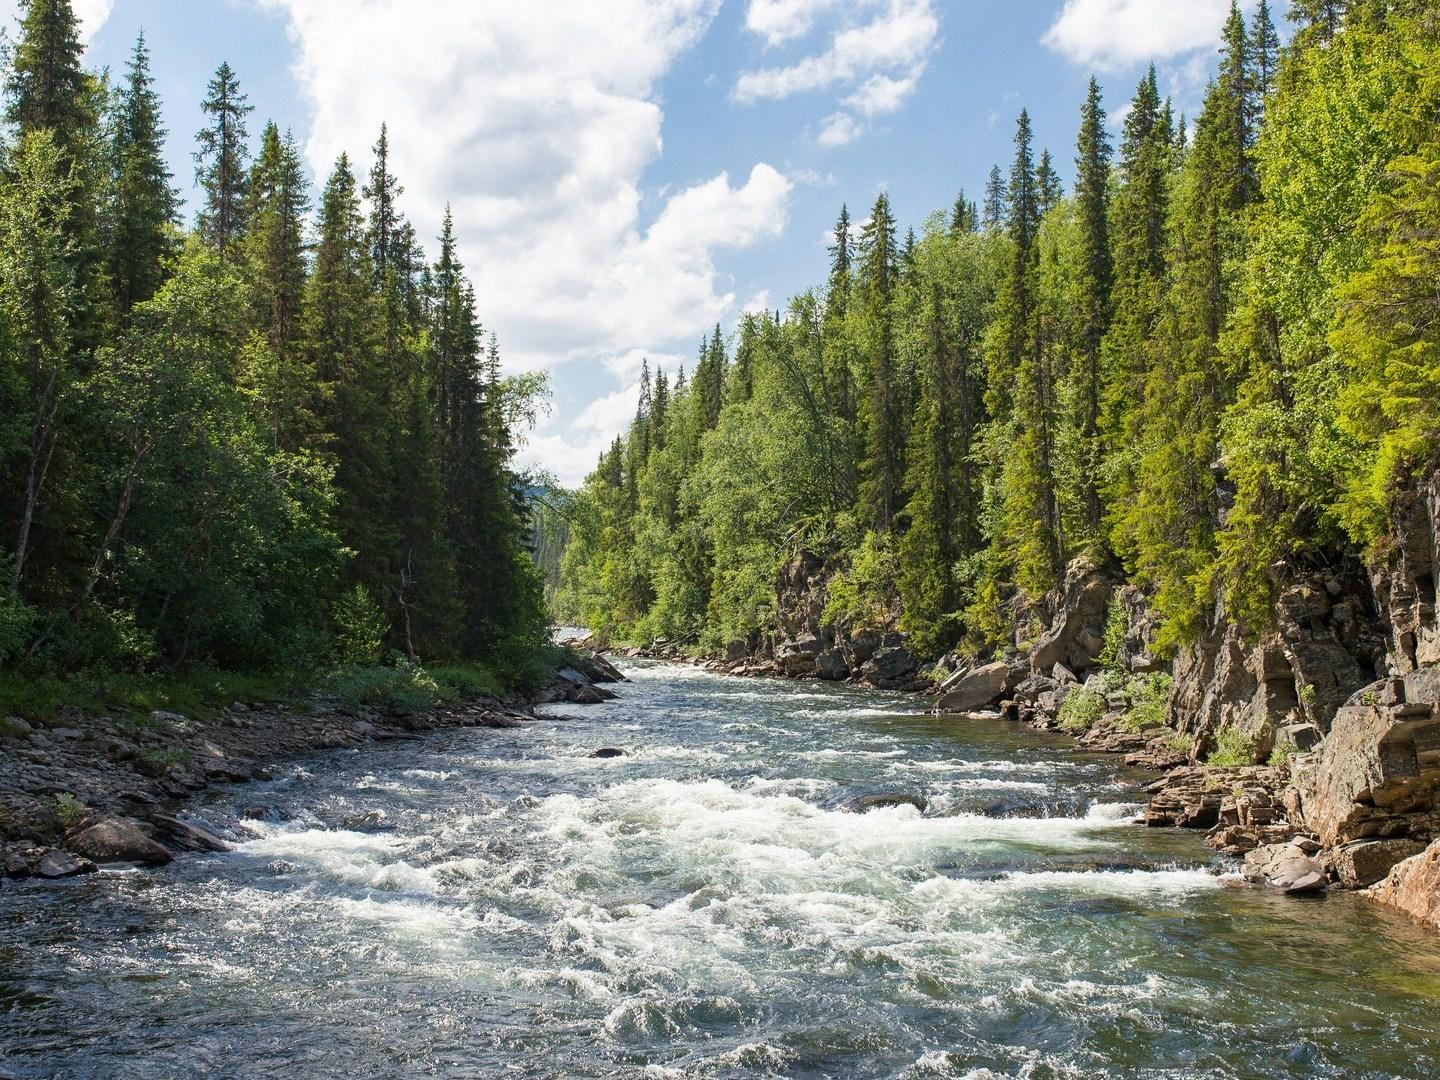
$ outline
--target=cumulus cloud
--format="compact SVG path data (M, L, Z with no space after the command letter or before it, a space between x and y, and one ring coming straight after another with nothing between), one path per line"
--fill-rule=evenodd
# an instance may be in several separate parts
M838 112L829 116L822 122L817 141L824 146L840 146L850 143L862 133L862 126L850 113Z
M424 239L436 235L444 203L452 203L463 257L487 322L498 331L508 366L534 369L569 362L600 373L600 382L633 374L638 356L684 343L735 308L735 293L715 262L717 252L781 233L793 182L762 162L733 179L727 173L657 194L643 190L643 173L662 151L659 84L677 57L701 37L712 22L720 0L549 0L542 15L523 5L437 0L259 0L285 16L296 47L295 73L311 110L306 157L322 177L342 150L364 168L382 120L389 123L393 169L407 189L402 204ZM580 466L556 456L579 457L616 432L575 428L578 442L567 444L562 410L531 443L531 453L557 472L573 477ZM603 411L586 415L603 427L619 415Z
M938 41L939 21L932 0L861 0L850 20L830 33L827 47L788 64L748 70L740 74L731 93L734 100L745 105L799 94L833 89L850 90L841 103L852 112L832 113L822 124L818 140L823 145L843 145L858 136L864 128L853 113L868 117L897 111L916 86ZM823 4L798 0L751 0L746 23L773 44L804 33Z
M88 44L107 20L112 12L114 0L73 0L73 8L80 25L82 41ZM12 39L20 5L16 0L0 0L0 27L11 33Z
M1068 0L1042 39L1043 45L1077 63L1103 70L1114 70L1138 63L1166 60L1216 45L1230 6L1230 0Z
M774 46L803 35L808 32L819 14L835 5L836 0L750 0L746 13L745 22L747 29L764 37L767 45Z

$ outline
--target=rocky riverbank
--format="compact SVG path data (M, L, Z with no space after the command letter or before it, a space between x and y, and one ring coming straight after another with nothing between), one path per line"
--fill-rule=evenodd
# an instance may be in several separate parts
M0 716L0 877L65 877L92 872L102 863L163 864L180 851L222 849L225 841L181 815L184 802L209 785L269 778L275 763L317 751L411 737L446 728L469 727L508 728L534 719L533 706L545 702L594 703L615 696L604 685L624 678L605 658L581 653L536 694L514 699L478 698L459 704L402 713L370 706L350 706L333 696L319 694L285 704L264 707L235 701L204 720L162 710L145 714L90 714L67 708L47 722Z

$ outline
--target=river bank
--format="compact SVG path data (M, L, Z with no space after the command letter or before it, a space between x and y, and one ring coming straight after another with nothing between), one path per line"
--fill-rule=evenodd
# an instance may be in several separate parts
M1065 738L990 719L956 724L903 695L815 683L731 680L691 667L625 661L621 697L591 707L542 706L519 728L455 729L297 758L254 784L211 786L186 804L232 847L153 868L110 869L58 883L6 882L0 930L0 1070L23 1080L59 1074L145 1078L185 1075L514 1075L527 1078L1064 1076L1122 1077L1148 1070L1218 1077L1365 1075L1419 1080L1440 1070L1440 945L1406 922L1340 893L1316 904L1238 888L1194 832L1132 826L1146 774L1112 755L1062 751ZM845 812L858 795L901 791L927 803Z
M611 695L598 684L621 678L606 661L576 654L542 687L523 695L469 695L461 702L404 708L397 703L348 703L333 693L294 694L289 701L261 704L238 701L193 716L167 710L99 712L66 707L45 718L0 717L0 876L60 878L89 873L106 862L167 863L177 851L220 850L225 842L200 825L178 817L184 805L210 786L270 779L276 765L301 755L415 737L450 728L509 728L534 718L534 706L543 701L596 702Z

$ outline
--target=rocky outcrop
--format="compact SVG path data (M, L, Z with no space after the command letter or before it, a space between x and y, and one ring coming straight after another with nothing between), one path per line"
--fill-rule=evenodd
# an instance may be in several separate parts
M1383 557L1372 564L1370 574L1372 590L1385 633L1390 669L1400 676L1430 666L1440 666L1440 628L1437 624L1437 569L1440 565L1440 470L1434 470L1414 486L1397 494L1392 509L1392 532Z
M1429 837L1440 830L1440 722L1433 702L1405 700L1405 680L1390 679L1358 694L1356 703L1344 706L1335 714L1329 734L1316 750L1294 759L1292 788L1286 793L1287 809L1329 848L1355 840L1400 837ZM1417 695L1425 694L1417 679Z
M1433 927L1440 930L1440 841L1436 841L1422 851L1393 866L1386 877L1367 891L1367 896L1378 903L1400 910Z
M1049 673L1058 662L1076 674L1082 676L1090 670L1100 655L1104 642L1104 632L1110 600L1119 582L1117 573L1081 556L1070 563L1061 582L1041 603L1039 613L1045 628L1030 651L1031 667L1036 672Z
M1222 605L1217 605L1200 640L1177 655L1168 710L1180 729L1195 736L1198 756L1210 752L1224 731L1235 731L1258 762L1270 756L1286 729L1328 731L1333 714L1352 693L1376 677L1378 663L1383 669L1383 644L1367 583L1357 574L1328 573L1307 575L1282 590L1276 608L1277 630L1252 639L1241 624L1228 620Z
M1011 677L1010 666L1001 660L972 669L956 671L942 685L937 707L941 712L962 712L977 709L996 701L1006 689Z

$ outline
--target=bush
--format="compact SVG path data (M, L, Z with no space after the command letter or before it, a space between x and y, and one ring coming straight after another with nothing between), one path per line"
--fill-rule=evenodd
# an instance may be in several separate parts
M0 593L0 670L22 655L30 640L37 616L36 610L16 599Z
M358 584L335 604L333 615L335 626L335 643L337 658L342 665L374 665L379 661L387 626L383 611L363 585Z
M1118 591L1110 598L1103 634L1102 646L1098 659L1102 667L1108 670L1114 669L1117 665L1128 634L1128 616Z
M1077 733L1085 731L1104 715L1105 707L1105 696L1097 690L1082 686L1072 690L1067 694L1058 711L1059 726L1064 730Z
M1125 684L1124 691L1130 699L1130 705L1120 722L1121 726L1130 731L1138 732L1148 728L1164 726L1166 722L1166 706L1172 682L1171 676L1165 672L1132 676Z
M44 800L62 830L69 830L84 821L89 811L85 805L79 802L73 794L68 792L60 792Z
M1207 758L1206 763L1213 766L1230 766L1251 765L1255 763L1255 747L1253 739L1234 728L1230 728L1220 732L1217 738L1215 747Z
M1285 764L1300 751L1290 734L1281 734L1277 739L1276 743L1266 763L1274 768Z

